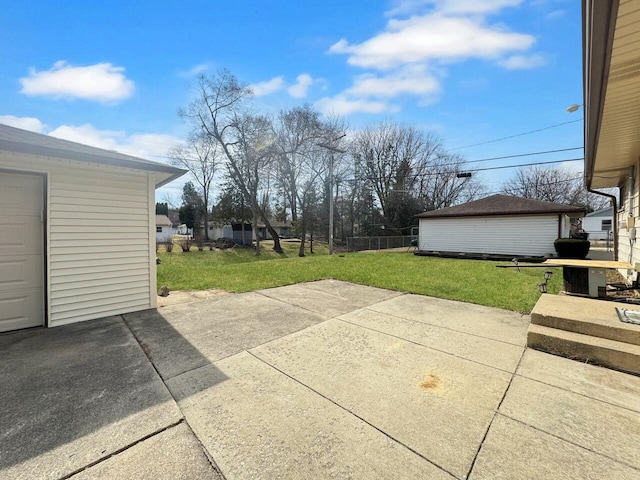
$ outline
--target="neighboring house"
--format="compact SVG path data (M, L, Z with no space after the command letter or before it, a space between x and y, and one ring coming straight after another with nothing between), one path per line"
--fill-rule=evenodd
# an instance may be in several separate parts
M290 222L283 222L275 220L270 221L272 227L281 238L287 239L292 237L292 228ZM269 231L263 223L258 226L258 233L261 240L268 240L273 239Z
M252 227L252 222L244 222L245 233L243 239L242 228L242 224L239 222L231 223L220 226L210 222L209 225L209 239L214 240L220 238L225 238L232 239L238 244L249 243L256 240ZM271 224L281 238L291 238L292 233L290 224L286 222L281 222L273 220ZM258 234L261 240L268 240L272 239L271 235L264 224L258 224ZM203 223L197 230L197 235L202 235L204 231Z
M638 19L638 3L633 1L620 2L613 0L583 0L583 52L585 152L585 181L588 188L594 189L620 187L620 205L614 204L613 220L615 259L637 265L640 261L640 236L637 231L640 226L640 25ZM629 280L636 272L624 270Z
M589 234L588 239L591 240L607 240L611 234L613 222L613 207L609 207L601 210L592 212L586 215L582 221L582 230Z
M516 256L555 256L554 242L557 238L569 236L571 221L570 216L579 217L585 213L583 208L498 194L464 204L418 214L419 221L418 250L424 252L459 253Z
M156 224L156 243L163 243L172 241L172 236L173 232L172 223L170 219L165 215L156 215L155 226Z
M171 223L172 227L172 234L174 235L178 234L185 235L188 233L188 229L186 225L181 223L179 216L179 211L175 209L169 209L167 217L168 217Z
M50 327L156 307L155 216L155 189L183 175L183 170L111 151L99 149L11 127L0 125L0 260L0 331L39 326Z

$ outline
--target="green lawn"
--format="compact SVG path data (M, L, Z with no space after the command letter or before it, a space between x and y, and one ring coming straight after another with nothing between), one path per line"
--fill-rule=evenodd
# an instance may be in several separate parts
M170 254L162 252L158 254L163 263L158 266L158 285L168 285L171 290L196 290L217 288L233 292L243 292L322 279L332 278L367 285L502 308L527 313L531 310L540 295L538 285L543 279L543 268L503 269L494 266L505 262L498 262L421 257L402 253L353 253L330 256L326 255L326 246L317 246L315 254L302 258L297 257L297 242L284 242L285 254L280 257L267 246L260 257L255 256L252 250L236 248L232 251L174 252ZM553 269L555 273L549 284L549 293L557 293L561 288L561 269Z

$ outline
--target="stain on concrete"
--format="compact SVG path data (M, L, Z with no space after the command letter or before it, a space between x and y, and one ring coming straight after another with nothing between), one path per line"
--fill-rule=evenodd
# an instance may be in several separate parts
M424 390L435 393L444 393L445 389L441 378L438 374L434 372L429 372L425 377L420 383L419 386Z

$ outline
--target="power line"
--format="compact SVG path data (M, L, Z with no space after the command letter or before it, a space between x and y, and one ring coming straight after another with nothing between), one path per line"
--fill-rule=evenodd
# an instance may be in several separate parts
M455 173L471 172L475 172L523 167L541 165L545 165L584 160L584 158L578 158L564 159L541 162L532 162L520 164L489 167L484 167L472 169L466 169L462 168L455 171L451 170L447 171L432 171L418 174L414 177L422 177L436 175L447 175ZM356 178L339 180L343 182L370 180L376 180L376 177L366 176ZM464 167L464 164L459 166Z
M493 143L509 139L532 134L544 131L566 125L582 121L584 119L580 118L581 119L566 122L526 132L516 134L509 136L487 141L468 145L450 149L452 151Z
M520 157L539 155L553 153L563 152L577 150L582 150L584 147L575 147L571 148L559 149L555 150L543 151L512 155L497 157L492 157L483 159L467 161L462 162L466 164L473 163L477 163L487 161Z
M581 161L585 158L574 158L572 159L566 159L553 161L539 162L533 162L522 164L502 166L490 167L481 168L468 170L463 171L472 172L493 170L522 167L538 165L542 165L560 163L575 161Z

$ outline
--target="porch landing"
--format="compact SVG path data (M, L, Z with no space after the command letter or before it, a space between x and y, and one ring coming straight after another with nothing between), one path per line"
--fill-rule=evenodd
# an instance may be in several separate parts
M640 311L640 306L578 297L545 294L541 296L531 313L531 322L527 336L527 346L539 350L577 360L597 364L617 370L640 375L640 325L627 324L618 320L615 307Z

